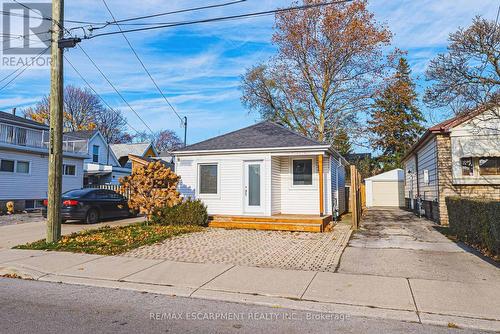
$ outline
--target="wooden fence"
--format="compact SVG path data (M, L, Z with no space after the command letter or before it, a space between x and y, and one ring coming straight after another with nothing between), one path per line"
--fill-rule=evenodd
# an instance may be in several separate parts
M362 183L362 178L355 165L350 165L350 179L351 183L350 188L350 211L352 214L352 225L353 229L358 229L360 224L363 209L364 197L364 186Z
M128 188L125 192L120 185L116 184L106 184L102 185L96 184L93 184L89 185L85 185L84 188L89 188L102 189L111 190L116 192L122 195L128 199L130 196L130 191Z

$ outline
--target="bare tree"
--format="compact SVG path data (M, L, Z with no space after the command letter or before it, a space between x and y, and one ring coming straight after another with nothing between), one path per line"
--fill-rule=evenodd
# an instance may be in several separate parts
M278 49L276 56L265 64L261 64L248 69L242 80L242 103L250 109L258 111L263 118L278 121L312 138L322 141L333 141L340 130L348 127L351 134L357 127L353 126L358 119L358 113L368 111L375 88L385 69L383 47L389 44L392 36L389 30L375 20L373 14L367 10L367 0L359 0L348 3L337 4L300 11L289 11L277 14L273 41ZM304 4L318 3L318 0L303 0Z
M429 107L444 107L449 106L458 114L485 104L499 105L500 97L500 28L498 22L487 20L478 16L473 21L472 25L466 29L460 28L457 32L450 34L449 39L450 44L447 49L447 53L441 54L431 61L426 74L427 80L434 82L426 91L424 100Z
M91 130L98 129L109 143L129 142L133 139L126 131L127 120L121 111L105 108L101 103L98 97L92 91L69 85L65 87L64 94L64 132L84 130ZM50 120L49 107L49 96L45 96L34 106L24 110L24 114L28 117L41 123L48 124Z
M167 129L161 130L154 133L145 132L141 132L135 135L133 139L136 142L144 142L148 141L154 143L155 149L159 152L169 152L175 149L182 147L183 143L182 141L174 131Z
M70 85L65 87L63 105L64 111L63 118L65 131L91 130L96 128L96 114L102 111L103 107L99 100L99 98L87 89L83 89ZM30 118L41 123L48 124L50 120L49 105L49 96L44 96L41 101L34 106L24 110L24 114Z
M126 136L126 129L127 121L123 113L119 110L106 108L98 112L95 116L96 120L97 128L109 144L121 143L128 142L128 136Z

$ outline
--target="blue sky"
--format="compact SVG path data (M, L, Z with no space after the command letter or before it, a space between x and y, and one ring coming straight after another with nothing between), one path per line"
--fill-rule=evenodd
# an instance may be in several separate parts
M128 34L130 40L153 75L179 113L188 117L188 144L252 124L260 117L256 114L248 112L240 103L239 78L249 66L267 60L275 51L270 41L273 30L273 16L206 24L194 26ZM418 82L420 92L426 86L423 77L427 63L446 47L448 34L457 30L458 26L468 26L476 14L492 19L496 16L498 0L394 0L390 1L372 0L369 5L377 20L387 24L394 34L393 46L408 51L408 58ZM153 130L169 128L175 131L182 137L180 122L163 100L120 35L84 40L81 44ZM0 92L0 110L8 110L14 107L22 108L32 105L49 91L49 69L29 69L6 89ZM117 19L178 9L225 2L225 0L204 1L184 0L143 0L139 1L107 0ZM141 130L146 128L138 118L128 109L80 51L74 48L65 54L110 105L122 109L132 127ZM290 5L292 1L249 0L244 3L200 12L181 14L155 19L160 22L210 17L273 9ZM97 0L66 0L66 19L93 21L106 21L110 18L102 2ZM84 86L84 82L66 65L64 83ZM423 108L431 124L450 115L446 110L433 111ZM11 72L12 68L7 69L0 67L0 79Z

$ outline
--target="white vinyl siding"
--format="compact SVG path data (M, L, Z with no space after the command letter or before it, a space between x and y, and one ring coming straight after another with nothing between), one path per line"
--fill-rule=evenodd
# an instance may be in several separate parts
M271 210L272 214L277 214L281 213L281 173L280 175L281 170L280 157L272 157L271 162Z
M313 160L313 180L312 185L306 186L294 186L293 183L292 158L288 157L281 157L280 161L281 163L281 213L286 214L319 214L319 205L318 170L316 157L310 156Z
M264 189L262 201L263 205L263 212L258 215L285 214L319 214L319 193L317 155L309 155L271 156L271 154L223 154L221 155L191 156L182 156L176 157L176 172L181 178L179 190L184 197L200 198L207 206L209 214L223 214L234 215L251 214L244 211L244 161L263 161L262 180L262 185ZM219 190L218 194L199 194L198 167L202 164L214 164L218 164ZM312 170L313 185L293 185L292 161L296 158L305 159L312 159L313 163ZM332 179L329 155L323 158L325 214L332 214L332 182L338 182ZM344 180L343 171L339 170L342 191L340 196L344 197ZM345 203L341 200L340 213L345 209Z
M182 177L179 186L179 190L183 196L197 198L201 199L207 206L209 214L229 214L238 215L245 214L243 206L244 202L243 192L244 172L244 161L263 161L262 182L264 189L264 195L262 199L264 206L264 215L271 215L270 194L271 182L270 177L271 163L269 154L228 154L224 155L196 156L184 156L176 158L176 173ZM206 163L218 163L219 191L218 195L208 194L199 194L198 188L198 165Z
M418 161L418 172L419 192L423 200L431 201L435 200L438 196L437 164L437 152L436 141L434 137L420 149L417 154L418 156L417 163ZM426 175L427 173L428 177Z
M0 150L0 159L5 159L30 162L30 173L0 173L0 200L42 199L47 197L48 183L48 156L41 154L34 154L12 151ZM80 188L83 186L83 159L64 158L64 164L76 165L76 176L63 176L63 191Z
M89 158L85 160L85 163L95 164L97 163L103 165L120 166L119 162L115 159L109 147L100 135L96 135L88 142L88 150ZM98 153L98 162L93 161L94 146L99 146Z

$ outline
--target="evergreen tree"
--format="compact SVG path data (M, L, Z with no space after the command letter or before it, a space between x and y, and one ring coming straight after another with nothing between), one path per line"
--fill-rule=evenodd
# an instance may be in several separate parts
M405 58L400 58L395 73L388 81L385 87L376 97L371 112L371 120L369 120L369 128L373 136L371 140L371 144L374 149L378 149L382 151L379 161L384 171L396 168L401 167L401 160L405 153L425 130L422 124L424 118L417 105L417 94L415 90L415 85L411 77L411 70Z
M344 156L348 154L352 153L352 148L349 136L347 130L344 128L340 128L337 132L333 139L333 146L338 153Z

